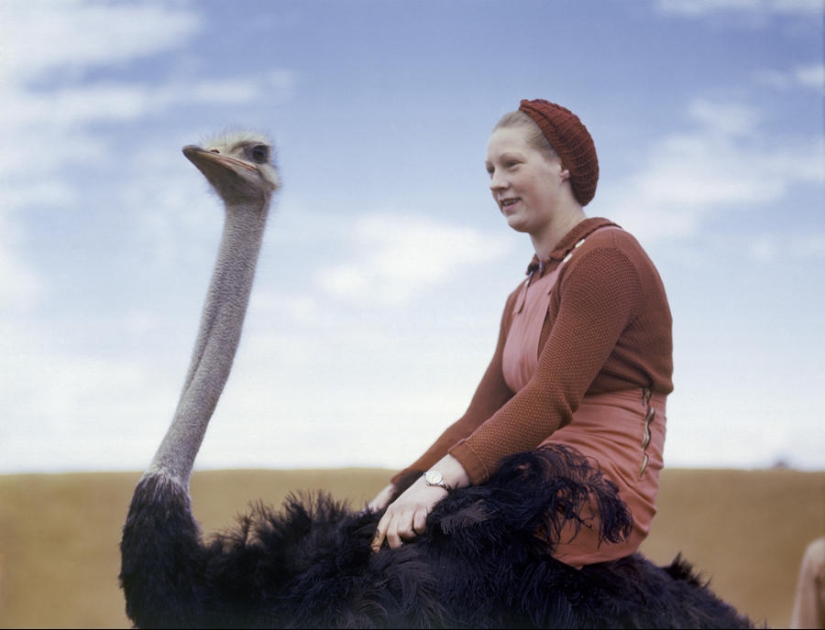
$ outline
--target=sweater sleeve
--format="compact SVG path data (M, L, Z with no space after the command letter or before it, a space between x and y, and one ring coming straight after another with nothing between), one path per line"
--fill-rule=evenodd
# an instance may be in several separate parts
M631 260L618 247L598 247L574 256L560 272L542 337L546 337L533 378L475 431L454 445L449 452L463 465L474 485L486 481L505 456L534 448L559 428L569 423L582 398L616 346L623 331L637 314L641 298L641 286L637 272Z
M461 440L467 437L504 405L514 395L504 380L502 368L502 357L513 306L518 289L508 297L500 325L498 339L494 354L463 416L446 429L425 453L409 466L395 475L390 481L397 484L402 479L409 479L408 474L414 471L424 472L446 455L451 447Z

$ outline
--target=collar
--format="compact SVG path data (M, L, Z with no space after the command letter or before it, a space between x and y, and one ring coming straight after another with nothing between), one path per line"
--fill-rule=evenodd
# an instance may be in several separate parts
M594 217L585 219L577 224L563 237L559 241L554 249L547 258L541 259L535 253L526 271L526 275L531 275L538 270L540 276L550 264L557 261L562 261L577 245L582 240L598 229L607 226L619 226L613 222L607 219L599 217Z

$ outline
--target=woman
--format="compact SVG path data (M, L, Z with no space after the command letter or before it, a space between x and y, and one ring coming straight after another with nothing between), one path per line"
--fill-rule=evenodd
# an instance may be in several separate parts
M634 520L628 538L613 543L599 539L598 509L594 506L581 515L584 527L569 527L551 552L554 557L575 567L625 556L635 551L650 529L663 459L666 396L672 391L672 319L665 291L657 270L635 238L607 219L587 218L583 209L594 197L600 168L592 138L577 116L564 107L539 99L521 101L519 110L503 116L489 138L486 165L493 197L511 229L528 234L535 252L527 277L506 300L496 350L465 414L447 429L418 460L395 476L368 506L375 511L388 507L378 525L372 546L377 549L386 542L393 549L424 531L427 516L451 488L484 483L505 456L537 448L572 447L616 485Z

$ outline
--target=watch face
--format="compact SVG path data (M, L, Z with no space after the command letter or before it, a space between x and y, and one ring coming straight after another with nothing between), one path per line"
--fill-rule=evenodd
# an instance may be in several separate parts
M438 485L442 483L442 476L440 472L431 470L427 472L425 478L428 483L434 485Z

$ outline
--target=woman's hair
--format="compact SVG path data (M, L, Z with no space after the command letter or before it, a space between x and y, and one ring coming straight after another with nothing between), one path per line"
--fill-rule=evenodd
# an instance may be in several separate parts
M508 113L501 117L495 126L493 131L503 128L522 127L526 128L529 133L527 140L529 145L533 148L543 153L551 159L559 157L554 148L533 119L523 111L517 110Z

